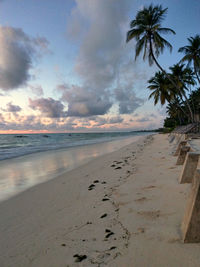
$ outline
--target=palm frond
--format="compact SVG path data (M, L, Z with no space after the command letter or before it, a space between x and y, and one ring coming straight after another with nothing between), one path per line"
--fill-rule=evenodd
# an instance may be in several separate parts
M158 28L158 32L166 34L168 34L173 33L171 34L176 34L176 32L170 28Z
M144 30L139 28L135 28L137 29L133 29L127 32L127 35L126 42L130 42L129 41L134 38L137 40L139 40L140 36L140 35L144 33Z
M172 52L172 48L173 48L171 44L157 33L154 34L154 39L157 41L154 43L158 44L159 47L160 45L161 52L163 52L163 48L166 47L171 51L169 52Z
M146 39L145 36L137 42L136 46L135 59L138 57L141 51L144 47Z

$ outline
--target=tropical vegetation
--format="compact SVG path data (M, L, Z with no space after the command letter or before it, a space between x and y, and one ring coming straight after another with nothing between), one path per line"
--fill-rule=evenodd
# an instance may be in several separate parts
M172 45L161 35L166 34L175 34L174 30L161 25L167 13L168 8L163 8L162 5L154 5L152 4L137 12L135 19L130 22L130 29L127 33L127 37L126 41L135 40L136 42L135 55L135 61L142 52L143 54L143 60L148 60L150 67L154 62L159 69L152 78L148 80L148 88L150 91L149 99L153 99L155 104L167 105L166 109L168 116L165 120L164 125L166 127L175 127L178 125L182 125L199 121L200 113L200 35L188 38L188 45L179 48L178 52L183 54L182 60L169 67L169 70L165 70L158 61L159 55L163 53L165 48L168 48L172 52Z

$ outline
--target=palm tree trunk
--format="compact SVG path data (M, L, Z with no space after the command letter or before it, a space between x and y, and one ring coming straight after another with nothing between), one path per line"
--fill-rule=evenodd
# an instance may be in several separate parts
M190 106L189 101L184 91L183 94L183 95L185 99L187 107L188 107L191 117L192 121L193 124L194 121L194 116L192 110ZM184 82L183 84L185 89L187 90L189 89L185 86Z
M178 102L177 100L177 96L175 99L177 103L177 107L181 110L184 115L190 119L190 117L188 115L181 106ZM182 96L180 96L180 97L182 101L183 102L184 102L182 98Z
M165 74L168 79L173 85L180 93L181 94L180 90L178 86L176 84L170 77L167 73L160 65L156 59L154 55L152 44L151 37L150 38L150 52L153 59L156 64L161 71ZM193 121L193 114L189 104L187 100L186 101L190 114L190 116L187 115L191 121L192 123Z
M196 69L195 64L194 65L194 69L197 79L200 85L200 79L198 75L198 73Z

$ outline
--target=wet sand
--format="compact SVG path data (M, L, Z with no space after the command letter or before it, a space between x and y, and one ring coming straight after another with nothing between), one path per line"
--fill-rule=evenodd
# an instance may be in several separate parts
M167 135L157 135L153 137L143 138L139 141L112 153L99 157L88 163L45 183L36 186L0 204L0 229L1 233L0 246L0 258L1 266L46 266L50 267L57 266L111 266L115 267L150 266L199 266L200 258L200 244L182 244L180 226L183 217L190 185L179 185L178 180L182 166L175 166L176 158L171 155L174 146L168 142Z
M113 141L94 144L89 145L77 146L65 149L51 150L43 152L35 153L11 159L0 161L0 201L7 199L33 186L44 182L54 178L62 174L86 163L97 157L117 150L126 145L138 140L141 136L133 136L131 137L118 139Z

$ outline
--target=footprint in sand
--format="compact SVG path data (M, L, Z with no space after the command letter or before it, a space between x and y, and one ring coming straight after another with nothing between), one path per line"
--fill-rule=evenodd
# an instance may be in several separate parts
M140 211L136 213L150 219L156 219L160 217L160 210L155 210L157 211Z
M107 229L106 228L105 233L107 233L105 237L106 239L115 234L113 233L115 232L110 231L112 230Z
M141 188L145 190L157 188L156 186L151 185L149 186Z
M86 255L82 255L76 254L72 257L76 258L75 262L81 262L86 259L87 259L87 256Z
M104 218L107 217L107 213L103 214L100 218Z
M103 198L102 201L109 201L111 199L107 198Z
M137 202L141 202L139 203L144 202L148 200L146 197L143 197L141 198L136 199L133 201Z
M94 184L91 184L88 188L89 191L93 190L95 186Z

